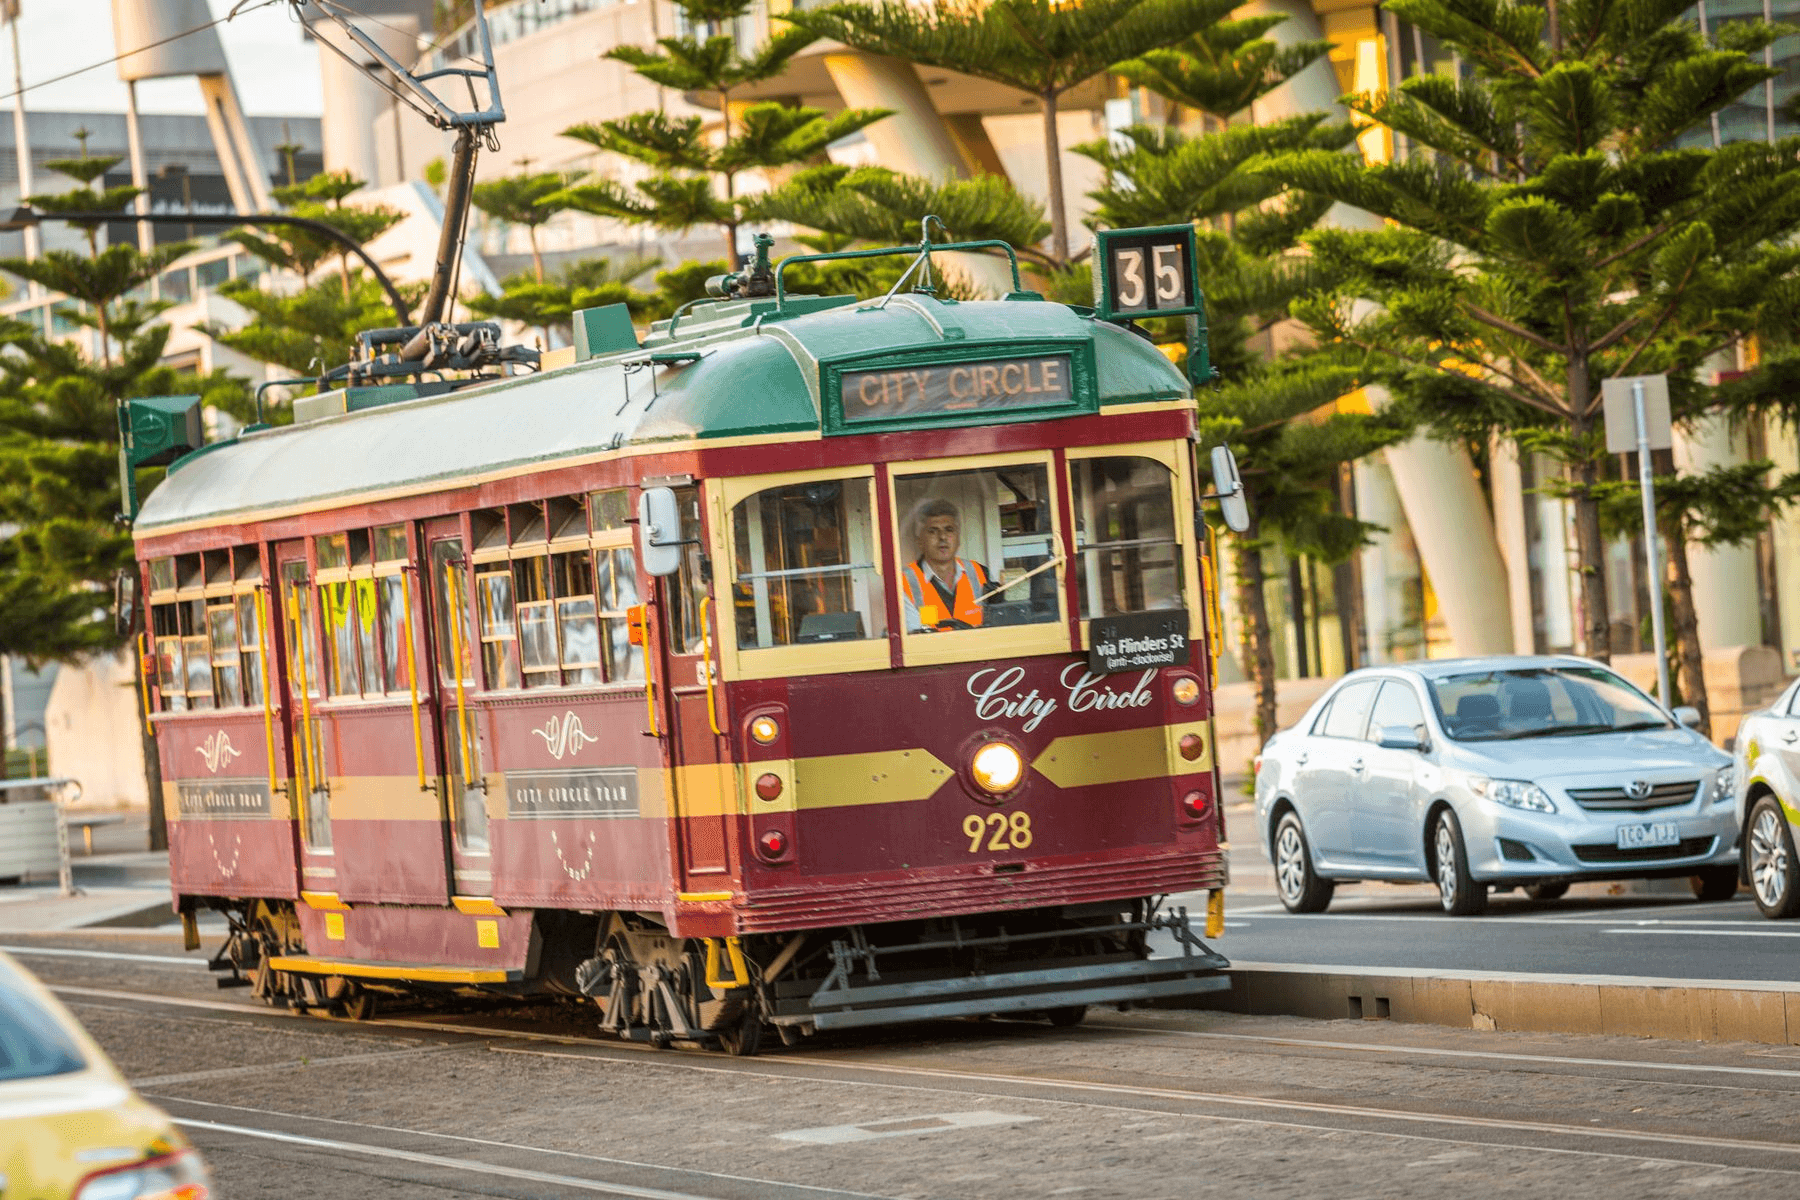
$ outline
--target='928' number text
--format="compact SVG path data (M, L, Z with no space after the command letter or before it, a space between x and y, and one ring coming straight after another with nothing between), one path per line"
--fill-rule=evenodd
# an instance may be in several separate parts
M968 850L971 854L979 852L986 840L986 850L1003 851L1009 848L1022 850L1031 846L1033 838L1030 815L1022 810L1009 813L993 812L984 817L978 814L969 814L962 822L963 835L970 839Z

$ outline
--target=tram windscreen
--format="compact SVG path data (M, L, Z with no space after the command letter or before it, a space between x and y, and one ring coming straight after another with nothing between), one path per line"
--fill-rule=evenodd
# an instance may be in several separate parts
M738 504L733 511L734 564L733 597L738 646L745 649L856 640L886 636L884 591L876 565L878 551L873 532L872 480L861 478L787 484L758 492Z
M1073 459L1070 466L1075 524L1078 588L1083 619L1183 607L1181 550L1177 540L1172 473L1165 464L1139 455Z
M908 632L943 632L977 627L1050 623L1060 619L1059 580L1047 470L1040 462L896 477L903 617Z

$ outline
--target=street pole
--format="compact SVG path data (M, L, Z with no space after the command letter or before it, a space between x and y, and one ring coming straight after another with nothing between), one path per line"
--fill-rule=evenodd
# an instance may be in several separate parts
M1645 407L1645 387L1643 381L1634 379L1631 388L1635 416L1644 526L1644 540L1647 565L1654 649L1657 672L1658 701L1669 710L1671 697L1664 622L1659 546L1659 529L1655 514L1653 474Z
M12 0L4 6L10 31L15 83L13 117L20 192L18 201L22 206L34 189L33 182L30 143L28 134L22 73L22 60L18 27L20 12L18 0ZM32 226L23 231L26 261L35 261L40 254L39 231ZM35 297L38 293L39 284L29 283L28 295Z

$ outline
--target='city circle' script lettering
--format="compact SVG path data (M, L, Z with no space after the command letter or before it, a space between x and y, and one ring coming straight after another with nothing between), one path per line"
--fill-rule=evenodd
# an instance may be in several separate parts
M1122 690L1107 677L1093 674L1082 663L1070 663L1058 677L1065 694L1062 698L1042 693L1036 688L1022 689L1025 673L1023 667L985 668L972 673L965 686L975 701L975 716L983 721L1018 720L1022 732L1031 732L1064 704L1071 713L1143 708L1151 705L1155 697L1150 687L1157 670L1145 669L1130 688Z

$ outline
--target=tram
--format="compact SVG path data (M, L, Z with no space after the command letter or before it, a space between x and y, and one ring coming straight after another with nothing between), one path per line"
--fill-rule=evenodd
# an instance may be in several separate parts
M753 1052L768 1031L793 1043L813 1031L991 1013L1077 1021L1087 1005L1167 1000L1225 987L1225 966L1171 895L1224 888L1225 836L1211 726L1215 642L1189 377L1134 328L1134 315L1198 311L1189 231L1174 231L1169 254L1127 230L1111 244L1096 309L1053 303L1019 286L999 300L956 302L922 287L871 299L791 295L766 257L639 339L621 305L577 314L574 350L528 375L346 387L298 402L297 423L198 445L193 398L134 401L127 417L130 463L175 459L132 524L144 595L145 714L161 758L174 904L194 941L200 912L224 913L231 935L211 965L273 1004L366 1017L380 997L435 992L592 998L602 1027L624 1037ZM907 279L929 280L929 237L912 254Z

